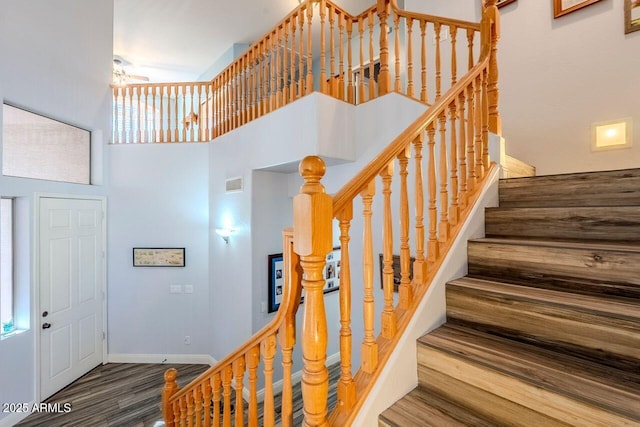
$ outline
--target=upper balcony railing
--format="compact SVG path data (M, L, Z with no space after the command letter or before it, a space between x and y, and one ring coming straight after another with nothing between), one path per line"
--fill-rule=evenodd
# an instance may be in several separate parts
M323 93L353 104L362 103L392 91L404 94L431 106L458 78L458 68L470 69L479 55L479 24L452 19L432 17L390 8L389 0L383 0L355 17L328 0L306 0L210 82L133 84L113 87L113 143L207 142L315 91Z

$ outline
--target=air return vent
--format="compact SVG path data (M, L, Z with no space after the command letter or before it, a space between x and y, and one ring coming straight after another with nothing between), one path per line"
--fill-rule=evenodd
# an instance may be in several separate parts
M230 178L226 180L225 186L226 193L240 192L243 191L243 178L241 177L236 177L234 178Z

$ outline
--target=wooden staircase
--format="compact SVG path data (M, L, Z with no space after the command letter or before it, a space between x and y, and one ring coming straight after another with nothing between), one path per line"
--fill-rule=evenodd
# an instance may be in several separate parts
M418 340L418 386L379 416L379 426L478 426L501 425L528 426L640 426L640 170L615 171L513 179L500 181L500 206L486 211L486 237L468 243L468 275L447 284L447 323Z

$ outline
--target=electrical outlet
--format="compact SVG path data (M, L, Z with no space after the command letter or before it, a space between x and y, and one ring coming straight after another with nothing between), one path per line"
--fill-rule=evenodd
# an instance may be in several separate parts
M190 345L191 344L191 340L190 336L185 336L184 340L184 344L186 345Z

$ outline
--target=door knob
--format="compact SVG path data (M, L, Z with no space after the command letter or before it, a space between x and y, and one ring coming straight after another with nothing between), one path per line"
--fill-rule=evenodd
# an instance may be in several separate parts
M49 323L45 323L42 325L42 329L47 329L51 327L52 325Z

